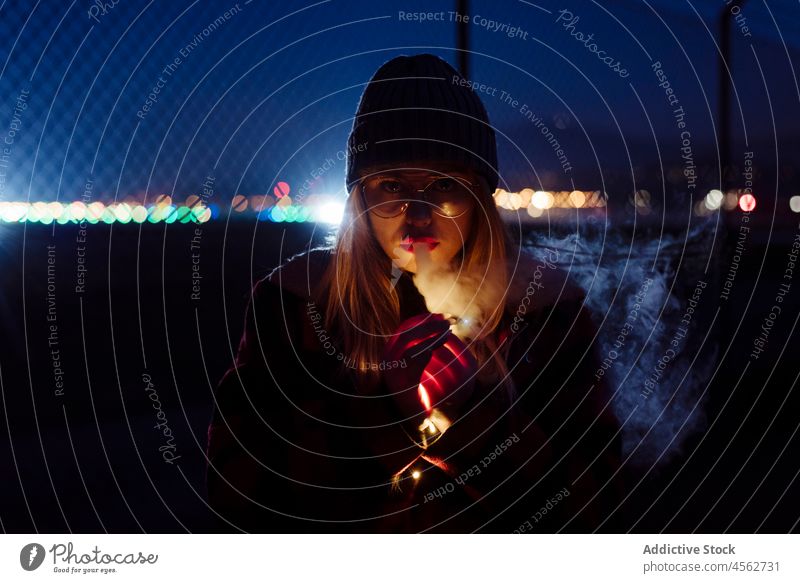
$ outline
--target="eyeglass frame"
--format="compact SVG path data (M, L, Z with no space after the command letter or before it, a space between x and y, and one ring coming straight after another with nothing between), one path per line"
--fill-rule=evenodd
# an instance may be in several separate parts
M426 202L436 209L440 208L431 203L427 198L426 191L439 180L448 178L456 181L462 184L466 183L470 188L471 194L475 194L471 190L480 186L460 176L455 177L446 173L443 173L432 180L423 189L413 189L413 192L422 194L422 198L417 202ZM399 217L407 212L412 201L404 201L402 210L396 214L389 216L383 216L379 214L367 204L364 183L366 180L375 179L376 176L364 176L358 182L363 206L380 218L390 219ZM442 218L455 219L460 217L467 213L469 209L466 209L457 215L445 215L435 210L432 211ZM389 175L385 175L377 173L377 178L396 178Z

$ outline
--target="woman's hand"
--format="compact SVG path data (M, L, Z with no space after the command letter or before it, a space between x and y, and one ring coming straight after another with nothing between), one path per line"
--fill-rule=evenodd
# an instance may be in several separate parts
M386 362L398 362L402 364L383 373L384 384L403 415L418 425L432 415L443 414L450 423L455 420L464 402L468 400L473 390L477 363L465 344L450 331L450 322L440 314L422 314L403 321L387 344L383 357Z

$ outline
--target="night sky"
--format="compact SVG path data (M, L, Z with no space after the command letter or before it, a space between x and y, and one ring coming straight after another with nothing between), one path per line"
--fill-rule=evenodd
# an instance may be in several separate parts
M378 65L397 55L431 51L457 66L455 2L372 2L268 3L257 0L247 3L174 2L166 3L121 2L105 11L87 2L5 3L0 10L1 120L9 127L20 92L28 90L27 107L18 117L0 200L77 199L90 174L102 198L197 192L207 174L215 174L221 197L270 192L279 179L297 188L330 158L336 161L314 187L317 192L339 193L343 186L342 152L362 88ZM480 94L499 133L500 169L507 189L544 188L628 189L632 167L636 172L638 188L659 189L658 156L666 168L680 164L680 137L652 63L660 62L686 114L697 162L708 165L708 186L719 186L715 126L718 122L718 21L723 2L656 2L575 3L469 2L469 78L487 86ZM731 134L733 164L747 148L757 150L756 163L767 175L774 175L776 135L788 184L794 184L799 152L790 139L800 128L796 110L800 97L788 56L798 57L800 5L786 1L751 2L742 9L744 29L732 21L731 68L733 79ZM567 177L525 110L552 130L566 149L574 172ZM578 40L592 34L597 47L625 68L624 79ZM408 21L401 12L438 11L440 20ZM160 89L149 109L143 110L153 89Z

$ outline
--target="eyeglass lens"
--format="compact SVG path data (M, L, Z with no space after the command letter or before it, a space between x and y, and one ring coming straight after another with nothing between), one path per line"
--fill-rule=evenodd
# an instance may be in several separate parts
M464 213L472 203L473 195L469 183L464 179L452 177L440 177L430 181L422 190L408 181L397 177L387 176L383 176L368 180L364 184L365 197L369 209L379 216L389 218L397 216L405 211L410 203L421 198L433 207L434 212L444 217L456 217Z

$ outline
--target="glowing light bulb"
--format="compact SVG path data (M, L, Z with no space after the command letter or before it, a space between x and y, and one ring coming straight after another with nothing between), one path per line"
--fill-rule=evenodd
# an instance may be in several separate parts
M419 427L419 431L424 434L426 431L432 435L436 434L438 430L430 417L427 417L422 423Z
M418 394L421 402L425 408L426 412L430 412L431 408L431 402L430 397L427 390L421 382L418 387Z
M421 475L420 471L416 470L414 470L411 475L414 480L419 480L421 476Z

